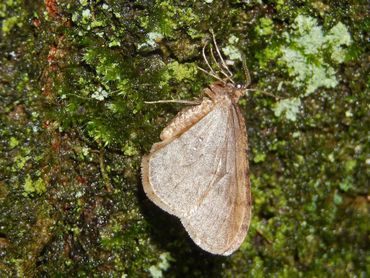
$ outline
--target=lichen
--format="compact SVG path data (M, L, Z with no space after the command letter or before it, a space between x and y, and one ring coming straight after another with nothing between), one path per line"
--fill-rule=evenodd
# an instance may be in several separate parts
M140 49L147 46L153 48L157 46L157 42L161 41L163 39L163 35L161 33L155 32L149 32L147 35L147 40L145 42L138 45L138 49Z
M345 60L346 52L347 47L351 45L351 38L347 28L343 23L339 22L328 31L326 33L316 19L312 17L303 15L298 15L295 19L290 31L287 31L282 34L283 39L281 43L272 45L263 50L263 55L259 55L260 65L265 68L268 64L268 61L277 60L280 66L286 68L288 75L293 79L285 84L290 84L295 88L303 92L299 94L298 98L306 97L318 90L320 88L335 88L338 84L335 66L341 63ZM294 103L285 99L275 104L275 115L280 117L282 110L291 112L284 114L288 120L295 120L298 112L298 101L296 96ZM262 26L256 29L260 36L265 35L261 30ZM289 107L286 105L290 103Z
M242 55L237 47L237 42L238 44L239 40L235 35L230 35L228 39L228 45L223 48L222 48L224 55L225 55L230 59L235 61L236 60L242 61Z
M151 277L155 278L159 278L164 277L163 274L164 271L168 270L168 269L170 266L170 262L174 260L173 259L168 252L163 252L165 253L160 254L159 259L160 257L160 262L156 265L154 265L150 266L149 271Z
M311 17L300 15L295 18L292 28L293 31L285 34L287 46L281 46L282 55L280 61L287 67L289 75L294 78L292 85L299 89L304 88L306 97L321 87L330 88L334 88L338 83L337 79L335 75L335 69L328 63L337 64L344 61L345 51L345 46L349 46L351 42L350 36L346 27L340 22L332 28L329 32L325 34L320 25L319 27L317 20ZM326 62L326 56L331 53L331 61ZM340 54L343 58L337 58Z
M285 118L292 121L296 121L297 117L297 115L299 112L301 106L301 102L300 98L289 98L278 101L275 105L273 109L275 116L280 117L284 112Z

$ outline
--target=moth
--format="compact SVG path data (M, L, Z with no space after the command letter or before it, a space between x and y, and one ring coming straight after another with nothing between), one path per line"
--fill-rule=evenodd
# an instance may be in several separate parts
M142 181L145 193L155 204L165 211L178 217L191 238L202 249L213 254L224 255L229 255L239 248L246 236L251 221L251 194L249 176L249 167L247 155L247 135L245 122L237 103L240 97L244 95L250 82L249 74L246 69L247 85L236 85L232 79L232 75L217 46L215 36L212 31L214 45L220 62L215 57L211 46L212 58L225 78L220 77L207 60L205 53L205 45L202 52L206 63L210 71L201 70L218 79L202 91L206 96L202 101L180 111L176 116L164 129L160 135L161 141L153 145L149 154L144 156L142 160Z

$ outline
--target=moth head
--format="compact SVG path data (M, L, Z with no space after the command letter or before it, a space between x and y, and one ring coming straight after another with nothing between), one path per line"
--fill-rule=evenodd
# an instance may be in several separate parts
M244 95L247 89L247 86L243 84L236 84L229 82L224 82L216 81L209 86L211 90L217 94L218 95L226 95L231 96L234 101L237 102L240 97Z
M246 90L247 88L248 87L244 84L238 83L234 85L235 89L240 90Z
M238 83L234 85L233 84L233 89L234 88L232 93L236 101L247 92L247 85L245 84Z

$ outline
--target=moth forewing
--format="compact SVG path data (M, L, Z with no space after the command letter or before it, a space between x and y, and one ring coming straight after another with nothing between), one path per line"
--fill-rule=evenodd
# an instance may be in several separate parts
M236 203L236 209L241 216L242 220L238 226L238 231L233 242L225 253L224 255L228 255L232 253L240 247L243 242L248 231L251 219L251 211L252 207L251 198L251 193L249 175L249 166L247 154L248 148L248 140L244 118L241 113L239 108L235 103L234 107L237 118L239 128L234 129L238 132L236 143L237 152L236 159L237 172L238 190L238 194L237 194L240 198Z
M226 208L216 202L212 202L211 206L219 209L216 212L211 210L212 217L206 217L200 221L201 225L195 229L191 225L190 221L194 221L194 219L187 221L182 220L182 222L192 238L200 247L209 252L215 254L228 255L232 253L237 249L243 241L247 232L251 215L249 182L247 178L247 161L245 156L246 144L246 138L242 135L246 133L242 129L238 129L239 124L244 124L243 120L237 106L229 108L233 124L229 127L230 134L235 133L234 139L229 142L228 148L235 146L235 162L238 166L234 172L235 176L228 184L229 190L222 195L224 204L228 204ZM225 169L230 173L233 169ZM223 235L223 239L216 236ZM228 213L223 214L228 209ZM209 223L206 222L210 219Z
M247 136L244 120L236 103L242 93L233 84L216 82L211 84L207 94L211 98L192 108L181 111L170 124L162 142L154 144L149 155L143 158L142 165L144 191L153 202L166 211L179 217L190 236L201 248L213 254L228 255L235 251L243 241L249 226L251 215L251 199L248 175L247 146Z

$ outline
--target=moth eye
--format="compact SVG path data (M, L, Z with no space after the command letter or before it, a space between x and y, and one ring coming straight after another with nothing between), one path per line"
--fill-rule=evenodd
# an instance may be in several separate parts
M237 89L241 89L245 86L242 84L236 84L235 88L236 87Z

